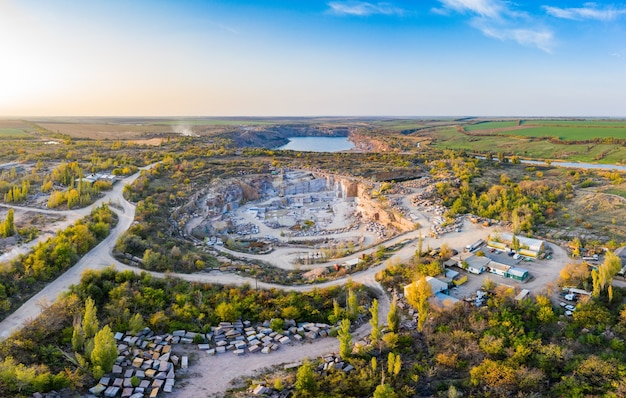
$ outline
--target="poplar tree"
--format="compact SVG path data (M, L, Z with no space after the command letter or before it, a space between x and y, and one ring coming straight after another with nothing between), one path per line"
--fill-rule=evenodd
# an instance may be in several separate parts
M350 357L352 349L351 345L352 341L352 336L350 332L350 327L351 323L349 319L343 319L340 324L338 331L338 337L340 344L340 355L343 360L345 360Z
M432 294L431 288L425 276L421 276L416 282L414 281L410 287L408 293L407 300L418 312L418 323L417 327L420 332L422 331L429 312L429 306L428 299Z
M370 309L371 318L369 322L371 326L371 330L370 337L372 344L377 344L381 341L382 333L379 324L378 315L379 317L379 304L377 299L373 299Z
M397 308L397 298L395 294L391 302L389 311L387 317L388 326L390 331L397 334L399 327L400 319Z
M100 378L105 373L110 372L117 358L117 348L113 333L107 324L103 329L97 332L94 337L94 347L91 356L91 360L93 367L93 374L96 379Z

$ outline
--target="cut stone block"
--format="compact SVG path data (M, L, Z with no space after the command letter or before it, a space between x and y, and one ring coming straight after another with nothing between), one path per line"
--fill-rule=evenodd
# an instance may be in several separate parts
M269 354L271 350L270 347L265 347L260 351L264 354Z
M108 377L102 377L99 381L99 383L105 386L108 386L110 383L110 378Z
M245 354L245 351L243 350L234 350L233 353L238 356L241 356Z
M138 358L134 358L132 362L132 366L136 368L140 368L144 361L142 358L136 357Z
M260 346L258 345L253 345L248 348L249 352L253 353L260 350Z
M95 386L89 389L90 394L99 395L107 389L107 387L106 386L99 383Z
M116 397L120 390L120 388L118 387L111 386L107 388L104 393L105 397L109 398L113 398Z
M181 362L181 367L184 368L188 368L188 358L187 356L183 356Z

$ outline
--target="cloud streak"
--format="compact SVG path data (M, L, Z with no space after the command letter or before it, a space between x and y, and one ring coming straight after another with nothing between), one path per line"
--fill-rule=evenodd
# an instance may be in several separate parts
M383 2L373 3L361 1L333 1L326 4L330 7L330 12L337 15L359 16L362 17L374 15L403 15L403 10L389 3Z
M445 15L452 12L470 16L470 24L482 32L485 36L503 41L514 41L521 45L535 47L549 53L554 45L554 35L550 30L536 25L531 17L527 13L513 9L510 2L502 0L439 0L443 8L433 10L434 12Z
M598 8L596 3L585 3L584 7L576 8L562 8L550 6L542 6L546 13L557 18L573 20L587 20L610 21L626 14L626 8L616 8L612 6L608 6L604 8Z

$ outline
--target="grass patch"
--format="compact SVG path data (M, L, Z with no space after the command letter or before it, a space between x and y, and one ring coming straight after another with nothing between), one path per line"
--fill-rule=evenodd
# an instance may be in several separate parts
M611 194L623 197L624 198L626 198L626 188L612 188L605 190L605 193Z
M517 121L496 121L492 122L481 122L476 124L464 126L466 131L473 131L488 130L506 128L513 127L517 126Z
M27 138L32 138L32 135L19 128L0 128L0 139L6 139Z

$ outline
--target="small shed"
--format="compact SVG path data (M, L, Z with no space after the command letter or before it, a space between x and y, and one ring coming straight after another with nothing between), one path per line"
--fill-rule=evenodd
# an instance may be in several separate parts
M463 260L467 265L467 271L474 274L480 274L486 270L487 266L491 260L485 257L482 257L473 255Z
M488 271L494 274L505 277L507 276L507 274L511 268L510 266L495 262L491 261L488 265Z
M514 267L509 269L505 276L512 279L519 281L523 281L527 279L529 275L528 271L522 268L521 268Z

